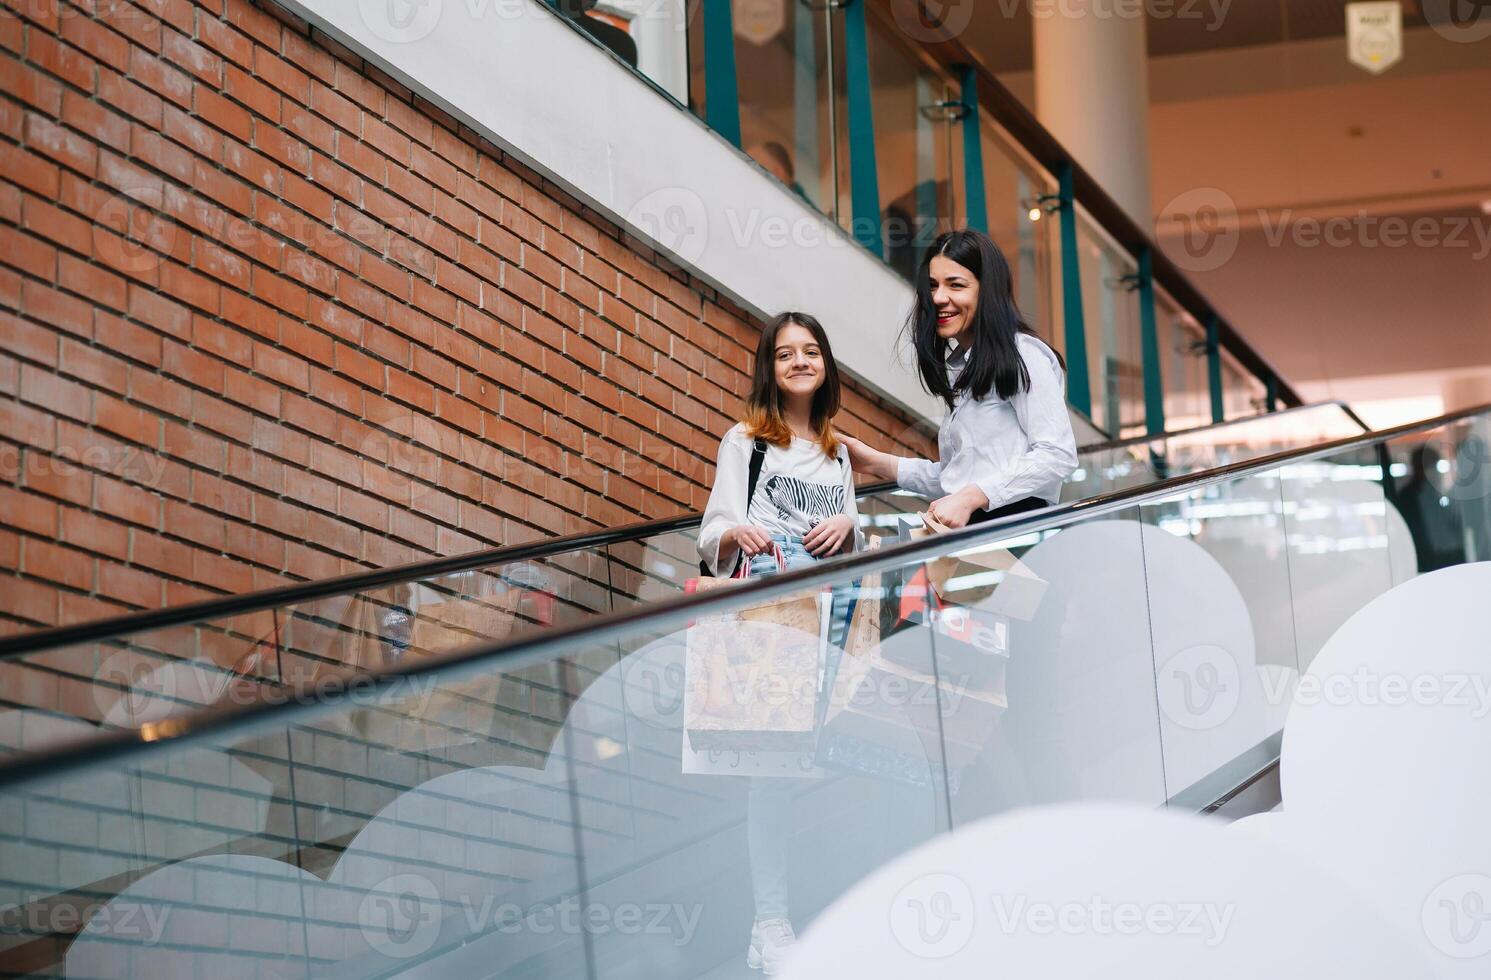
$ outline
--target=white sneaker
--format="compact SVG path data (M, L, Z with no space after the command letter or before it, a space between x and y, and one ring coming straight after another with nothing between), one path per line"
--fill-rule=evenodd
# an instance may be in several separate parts
M780 970L796 942L796 938L790 921L784 918L754 922L747 957L748 968L761 970L766 976L772 976Z

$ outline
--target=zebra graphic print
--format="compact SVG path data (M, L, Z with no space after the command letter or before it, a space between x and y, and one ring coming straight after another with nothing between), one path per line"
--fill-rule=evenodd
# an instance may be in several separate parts
M841 484L834 485L811 483L792 477L776 475L766 480L763 486L767 501L776 508L779 519L785 524L801 523L812 528L826 518L843 512L845 504L845 487Z

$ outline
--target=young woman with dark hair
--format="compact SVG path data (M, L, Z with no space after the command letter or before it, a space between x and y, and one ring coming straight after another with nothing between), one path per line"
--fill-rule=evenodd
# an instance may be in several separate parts
M946 403L949 414L939 433L939 462L897 457L844 435L855 470L898 483L903 488L933 499L927 514L938 523L953 528L1039 508L1057 502L1063 480L1077 467L1076 448L1065 398L1063 361L1027 326L1014 301L1012 277L1004 254L986 234L965 230L939 236L923 257L916 281L918 301L906 325L924 387Z
M773 575L784 568L789 571L858 547L863 538L858 525L853 476L848 453L831 424L840 407L840 378L826 335L817 319L802 313L783 313L763 330L755 361L753 381L743 421L727 432L720 447L716 476L697 542L700 556L715 575L730 575L740 561L749 561L751 575ZM795 943L788 905L789 836L795 778L754 775L748 795L747 834L755 913L746 964L771 976L780 969ZM842 643L846 603L836 596L831 617L830 644Z

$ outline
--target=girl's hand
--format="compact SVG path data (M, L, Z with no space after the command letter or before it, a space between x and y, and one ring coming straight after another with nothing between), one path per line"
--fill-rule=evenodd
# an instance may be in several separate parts
M975 486L969 486L954 494L943 497L931 504L927 512L930 518L950 530L966 527L974 512L987 507L988 499L984 493Z
M838 437L848 448L852 470L858 473L863 473L885 481L897 479L898 459L891 454L874 449L857 439L840 433Z
M724 536L722 551L729 551L731 546L738 549L747 559L769 551L771 547L770 533L758 526L748 525L740 525L728 530Z
M838 553L852 537L856 530L854 521L847 514L839 514L825 520L810 530L803 540L804 548L811 554L819 558Z

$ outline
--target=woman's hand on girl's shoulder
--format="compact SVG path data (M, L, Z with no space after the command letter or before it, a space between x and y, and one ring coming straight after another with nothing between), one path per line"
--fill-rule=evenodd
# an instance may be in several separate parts
M884 480L896 479L896 456L871 448L860 440L851 436L840 434L839 438L848 449L851 466L854 472L866 474Z
M803 546L812 555L819 558L827 557L842 551L855 532L855 521L846 514L839 514L824 520L810 530L803 538Z

